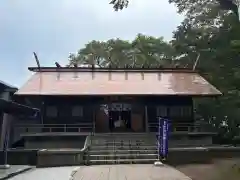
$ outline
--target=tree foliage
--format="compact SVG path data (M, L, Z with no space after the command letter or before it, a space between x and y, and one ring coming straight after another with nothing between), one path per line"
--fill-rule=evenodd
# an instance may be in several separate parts
M183 0L167 0L170 2L168 3L173 3L177 4L179 14L180 12L181 14L184 10L185 9L191 9L192 12L196 13L195 9L192 7L196 7L197 4L198 9L202 7L206 7L206 3L214 5L218 4L217 5L220 7L218 8L224 10L228 10L232 11L239 19L239 13L238 6L240 6L240 2L239 4L238 0L208 0L210 1L204 0L193 0L189 1ZM128 7L129 1L130 0L111 0L110 3L111 4L112 4L115 11L118 11ZM203 6L198 6L201 5Z
M91 41L90 43L86 44L84 48L80 49L76 55L72 54L69 56L70 62L69 66L73 66L75 64L96 64L99 66L114 66L123 67L126 65L140 67L143 65L152 66L166 65L170 66L175 57L175 51L173 47L169 43L164 41L162 37L157 38L150 36L146 36L139 33L134 40L130 42L125 40L117 39L111 39L105 42L103 41Z
M196 101L200 114L206 118L210 115L214 115L216 118L219 125L224 116L227 116L229 126L227 131L230 137L231 137L239 133L240 115L240 61L240 32L240 25L237 17L234 12L222 8L217 1L210 0L170 0L170 3L174 3L177 7L179 13L185 13L185 18L181 24L177 28L173 36L172 44L175 49L177 54L187 54L179 61L182 62L188 61L192 65L197 53L201 54L198 66L198 70L211 82L219 88L223 92L224 96L216 101L207 100L201 101Z
M111 39L105 42L101 41L92 41L89 43L76 54L71 54L69 58L71 67L75 64L97 64L100 66L115 66L122 67L127 64L133 66L140 66L144 65L153 66L172 66L179 65L185 67L193 67L197 57L200 57L197 66L198 71L223 92L224 96L215 100L210 99L196 100L195 106L197 109L197 114L211 123L222 133L227 137L232 137L239 134L240 116L240 25L236 13L230 8L224 8L219 2L219 0L168 0L177 7L178 13L183 13L185 18L173 33L173 39L169 42L164 41L162 37L158 38L141 34L138 34L132 42L119 39ZM128 5L128 1L122 0L114 0L110 3L114 5L115 10L122 9ZM223 128L219 128L224 118L227 122L228 126Z
M122 10L124 8L128 7L129 1L130 0L111 0L110 3L111 4L112 4L115 11Z

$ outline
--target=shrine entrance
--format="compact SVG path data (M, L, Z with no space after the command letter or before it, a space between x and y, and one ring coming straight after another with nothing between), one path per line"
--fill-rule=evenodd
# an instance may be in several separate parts
M132 131L131 126L131 105L127 104L118 103L114 103L110 105L109 106L109 128L111 132L130 132Z
M99 109L96 112L96 121L95 119L96 132L145 132L145 129L146 119L144 119L144 114L145 116L144 110L142 105L130 103L115 102L113 103L101 104Z

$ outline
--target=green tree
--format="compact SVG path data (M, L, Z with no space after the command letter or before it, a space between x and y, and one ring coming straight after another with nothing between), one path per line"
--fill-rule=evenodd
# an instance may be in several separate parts
M199 114L220 129L219 133L224 132L224 136L230 138L238 134L240 122L240 56L240 25L236 15L231 8L223 8L223 5L217 0L169 0L169 2L175 4L179 12L184 14L185 18L173 33L173 38L171 42L164 41L162 37L158 38L138 34L135 39L131 42L118 39L111 39L107 42L93 41L89 43L76 54L70 54L70 61L69 65L86 63L89 64L97 64L100 66L115 66L122 67L126 65L136 66L138 67L143 65L154 66L170 66L178 64L185 67L193 67L196 63L196 59L198 59L197 70L211 82L219 88L223 92L224 96L214 101L211 99L196 100L195 105ZM113 0L111 2L116 10L122 9L128 5L128 0ZM224 128L219 128L222 122L223 118L227 118L228 127ZM217 118L209 118L214 115Z
M194 13L196 9L190 7L196 7L197 4L198 9L201 10L200 8L202 7L206 7L206 3L214 5L218 4L219 9L225 10L229 10L233 12L239 20L239 8L240 4L238 0L193 0L189 1L183 0L167 0L170 2L168 3L173 3L177 4L177 5L179 12L187 8L190 9L192 9ZM122 10L123 8L127 8L129 3L129 0L111 0L110 3L111 4L112 4L115 11Z
M77 54L76 55L72 54L70 54L69 59L69 66L73 66L75 64L95 64L101 66L105 66L107 62L108 57L107 44L104 42L102 42L96 41L95 40L85 45L85 48L79 50Z
M240 118L240 81L239 77L240 71L240 63L239 59L240 51L239 47L240 33L240 27L239 23L236 19L236 15L230 11L221 9L216 1L200 0L171 0L170 2L175 4L178 8L178 12L186 14L184 21L179 25L174 33L172 44L175 49L177 54L183 58L179 58L181 63L189 63L193 65L196 58L197 54L201 54L197 68L207 79L215 85L223 92L224 96L216 101L215 102L210 100L196 101L196 105L200 114L207 118L211 115L217 116L217 124L220 124L224 116L228 116L228 132L230 133L229 137L236 135L240 129L235 128L240 124L239 116Z
M111 0L110 3L111 4L112 4L114 9L116 10L114 11L122 10L122 9L127 7L129 3L129 0Z
M151 36L147 36L140 34L138 34L135 39L131 42L119 39L111 39L105 42L93 41L85 45L85 47L79 50L77 54L70 54L69 59L69 66L73 66L75 64L95 64L103 67L107 66L111 66L124 67L125 65L139 67L143 65L153 66L164 65L170 65L175 56L175 52L170 43L164 41L162 37L156 38Z

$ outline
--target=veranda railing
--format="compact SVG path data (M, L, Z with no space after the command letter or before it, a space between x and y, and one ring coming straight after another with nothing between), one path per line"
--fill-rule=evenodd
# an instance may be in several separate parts
M173 132L211 132L213 131L213 127L210 124L206 123L181 123L171 122L170 120L169 126L170 130L168 131ZM158 129L159 123L155 122L153 123L148 123L148 128L149 132L158 132Z
M37 133L46 132L50 133L55 132L79 132L77 133L84 132L93 132L94 128L94 124L92 123L81 123L77 124L19 124L14 126L14 130L23 133Z

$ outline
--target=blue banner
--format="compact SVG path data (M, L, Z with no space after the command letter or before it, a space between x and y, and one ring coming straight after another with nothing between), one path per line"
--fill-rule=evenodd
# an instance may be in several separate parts
M159 118L159 122L158 135L158 146L159 156L163 157L161 158L166 158L168 153L168 147L169 131L169 120L164 118Z

